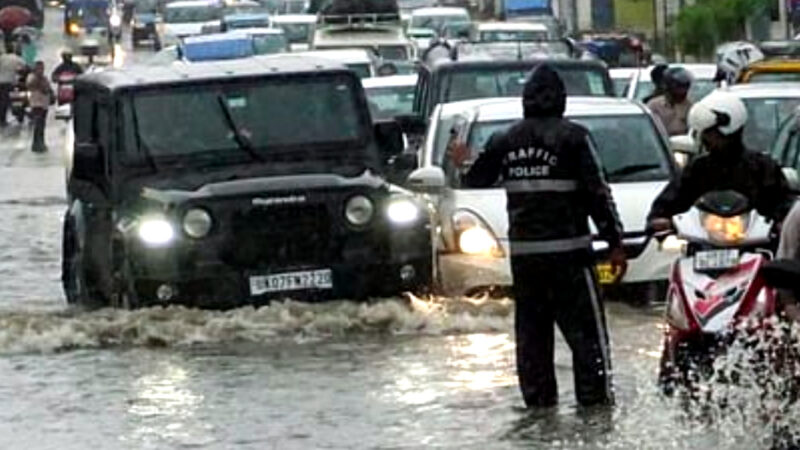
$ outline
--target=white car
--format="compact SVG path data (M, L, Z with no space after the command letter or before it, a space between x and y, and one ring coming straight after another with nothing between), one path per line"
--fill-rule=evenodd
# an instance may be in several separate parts
M415 90L418 76L414 75L401 75L367 78L361 80L366 94L373 120L388 120L400 115L412 114Z
M422 8L416 9L412 12L409 25L409 29L429 29L441 34L448 25L470 22L470 15L467 9L458 7L433 7L431 8Z
M213 32L219 32L221 28L222 6L217 0L182 0L169 3L164 7L163 22L159 24L159 40L162 46L175 45L181 38Z
M440 167L444 170L447 187L439 197L437 208L441 238L438 262L438 269L443 290L449 294L472 294L497 287L506 288L512 285L505 190L501 187L485 189L460 188L456 171L445 155L451 139L467 144L476 158L493 132L503 130L522 117L522 106L519 98L494 98L437 105L433 113L425 140L418 156L421 168ZM622 282L645 287L664 287L671 264L678 255L677 250L665 250L654 240L645 235L646 218L652 202L676 173L674 161L671 157L665 133L642 104L625 99L590 97L568 97L566 116L588 128L598 148L599 156L607 174L625 231L624 245L630 260L629 269ZM602 283L612 281L608 264L599 264L598 269ZM595 241L594 246L601 260L608 246L605 242Z
M535 42L553 39L556 37L550 35L548 28L543 24L538 23L516 22L481 22L474 25L472 40L479 42Z
M322 50L299 52L294 54L331 60L338 62L343 64L355 72L362 79L376 76L378 62L376 56L369 50L357 48L352 49Z
M316 15L306 14L288 14L284 15L274 15L270 17L271 27L282 28L290 44L290 48L292 52L302 51L306 51L310 49L310 43L313 37L317 19Z
M696 102L715 89L717 86L714 80L717 73L717 66L714 64L670 64L669 67L682 67L688 70L693 76L693 80L689 95L690 100ZM654 66L638 69L631 80L630 86L627 91L627 97L633 99L640 101L652 93L654 89L654 85L651 79L650 74Z

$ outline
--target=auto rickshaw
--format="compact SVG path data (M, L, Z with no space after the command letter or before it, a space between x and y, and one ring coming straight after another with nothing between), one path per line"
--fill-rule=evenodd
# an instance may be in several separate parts
M121 32L121 15L109 0L68 0L65 5L64 12L64 31L66 38L66 46L72 50L77 62L99 64L110 64L114 62L114 54L117 49ZM85 50L90 47L92 48L91 53ZM91 42L91 47L86 43Z

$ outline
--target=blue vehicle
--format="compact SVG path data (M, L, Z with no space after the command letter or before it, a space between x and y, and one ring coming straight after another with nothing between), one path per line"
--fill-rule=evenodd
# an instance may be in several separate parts
M178 54L179 58L188 62L216 61L223 60L245 58L255 55L255 49L252 38L248 35L235 33L220 33L189 37L182 40L178 47Z

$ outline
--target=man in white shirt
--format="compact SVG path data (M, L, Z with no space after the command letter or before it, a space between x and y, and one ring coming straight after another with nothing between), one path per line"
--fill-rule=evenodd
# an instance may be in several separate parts
M25 65L24 61L20 56L13 52L11 46L6 46L6 52L0 55L0 128L7 125L6 117L10 102L9 95L15 84L18 83L19 72Z

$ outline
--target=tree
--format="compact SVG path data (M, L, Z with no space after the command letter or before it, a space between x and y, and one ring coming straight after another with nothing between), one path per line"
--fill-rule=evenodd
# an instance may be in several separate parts
M697 0L695 5L684 7L678 15L676 23L676 32L678 45L683 53L700 57L710 57L717 45L723 42L747 39L746 27L749 20L766 13L770 9L770 4L777 0Z

